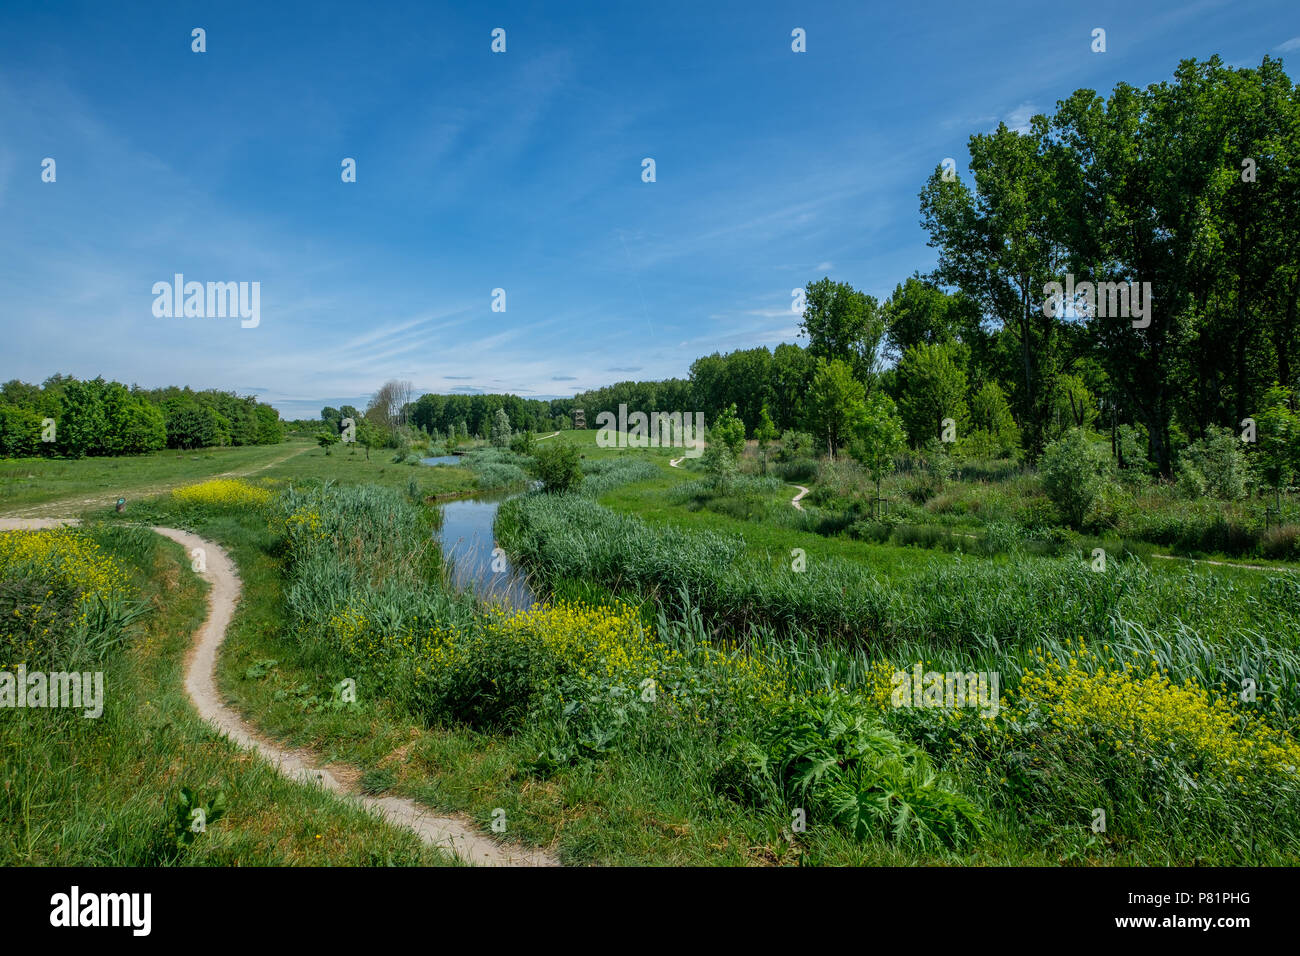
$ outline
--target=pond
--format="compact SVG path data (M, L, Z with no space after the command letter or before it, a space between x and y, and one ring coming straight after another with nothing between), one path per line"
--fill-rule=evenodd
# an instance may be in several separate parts
M452 465L456 465L460 464L462 460L461 456L453 455L440 456L430 457L421 459L421 464L431 466Z

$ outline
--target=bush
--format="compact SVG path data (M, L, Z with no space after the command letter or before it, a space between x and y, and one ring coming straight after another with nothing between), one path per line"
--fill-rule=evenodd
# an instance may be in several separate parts
M1090 441L1082 429L1074 428L1061 438L1046 447L1040 463L1040 474L1045 491L1064 519L1072 528L1080 527L1103 489L1107 460Z
M1247 490L1247 466L1240 442L1233 431L1210 425L1204 438L1187 446L1179 457L1179 488L1187 497L1195 499L1208 495L1223 500L1237 500L1245 497Z
M493 446L503 448L510 445L511 437L511 426L508 415L504 409L497 409L490 427L490 441Z
M565 493L576 490L583 482L583 474L579 452L575 445L557 440L556 443L538 447L534 458L535 464L532 472L542 483L543 490L549 493Z
M459 632L431 651L433 662L417 693L427 718L463 724L479 730L505 730L517 726L532 709L539 694L552 684L558 672L558 661L540 640L500 627L492 620Z
M701 461L704 468L709 475L714 489L721 491L728 491L737 474L737 465L735 457L727 445L720 441L710 441L705 449Z
M533 434L531 430L524 431L515 433L510 442L509 446L511 451L517 454L530 457L534 454L535 448L535 444Z
M781 446L777 453L778 462L791 462L812 457L814 445L814 438L810 433L788 429L781 435Z

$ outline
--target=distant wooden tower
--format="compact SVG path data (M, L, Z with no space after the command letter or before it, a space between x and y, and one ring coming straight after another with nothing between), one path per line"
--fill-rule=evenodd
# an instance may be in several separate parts
M583 409L574 409L573 413L574 417L574 429L579 430L586 429L585 414Z

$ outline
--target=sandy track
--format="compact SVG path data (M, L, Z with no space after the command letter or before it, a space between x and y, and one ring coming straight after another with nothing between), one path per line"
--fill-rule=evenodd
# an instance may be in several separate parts
M803 511L804 509L800 502L803 497L810 493L810 489L806 487L797 484L793 486L800 489L799 494L793 497L791 501L792 506L797 510Z
M209 583L208 612L187 657L184 689L203 720L239 746L256 752L287 776L304 783L323 786L344 798L358 803L394 824L413 830L427 844L455 854L467 862L482 865L527 866L553 866L559 863L547 853L502 845L479 832L473 822L464 817L440 816L406 798L376 797L359 793L324 766L312 751L288 751L262 736L223 701L216 685L216 667L219 650L240 598L241 586L234 564L222 548L191 533L176 529L155 527L151 530L181 544L189 553L202 548L206 571L200 573ZM0 518L0 530L45 528L78 523L78 518ZM336 772L352 780L359 776L353 768L338 766Z

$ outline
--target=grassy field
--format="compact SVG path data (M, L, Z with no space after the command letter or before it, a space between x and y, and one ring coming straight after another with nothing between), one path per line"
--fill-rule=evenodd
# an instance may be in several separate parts
M224 474L241 475L264 474L274 465L313 446L299 441L273 445L214 448L191 451L168 451L130 457L69 459L32 458L26 459L0 459L0 514L19 512L28 507L53 502L67 503L67 515L105 506L120 496L132 498L139 494L160 490Z
M191 452L170 451L132 457L68 459L0 459L0 514L35 513L70 516L103 510L122 496L127 498L127 509L133 509L137 499L213 477L230 476L270 479L278 484L328 479L345 484L368 483L406 489L413 478L429 496L462 494L477 487L473 474L467 469L392 462L392 450L373 449L368 460L363 448L336 446L328 455L313 442L297 439L277 445L203 449Z

